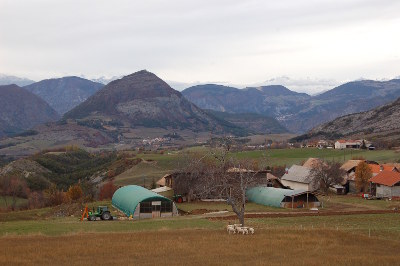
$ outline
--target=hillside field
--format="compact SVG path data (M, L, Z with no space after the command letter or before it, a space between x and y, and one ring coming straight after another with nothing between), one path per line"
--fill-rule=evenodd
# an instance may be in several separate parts
M307 148L299 149L272 149L264 150L244 151L231 153L231 156L240 159L258 160L264 164L271 166L278 165L285 165L289 167L294 164L300 164L311 157L320 158L328 160L333 160L341 162L357 157L362 157L366 159L381 162L398 162L400 159L400 153L393 150L378 150L374 151L362 150L341 150L327 149ZM204 154L208 152L207 147L194 147L179 151L164 152L164 154L156 153L136 154L136 156L145 160L129 170L117 176L115 180L116 184L121 185L136 184L149 186L153 179L156 181L166 174L180 168L182 164L182 156L186 156L189 153L199 153Z

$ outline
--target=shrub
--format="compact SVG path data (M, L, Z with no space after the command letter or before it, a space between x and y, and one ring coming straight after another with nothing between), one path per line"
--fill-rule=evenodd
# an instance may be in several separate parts
M99 200L111 199L114 193L117 189L118 188L114 185L112 180L104 184L101 188L99 192Z
M82 188L81 188L80 184L76 184L71 186L70 187L66 193L66 195L69 199L69 200L73 201L77 201L82 198L83 194Z

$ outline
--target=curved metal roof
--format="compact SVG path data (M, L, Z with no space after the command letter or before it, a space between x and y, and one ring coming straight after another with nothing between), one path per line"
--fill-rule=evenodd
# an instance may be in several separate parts
M305 190L293 190L277 188L269 187L262 187L258 186L260 187L255 187L247 190L246 195L249 201L259 204L269 206L277 207L281 207L281 203L286 196L295 196L308 192Z
M133 215L137 206L140 202L147 201L171 201L171 200L158 194L140 186L133 185L129 185L120 188L115 192L112 198L112 205L124 213L128 216Z

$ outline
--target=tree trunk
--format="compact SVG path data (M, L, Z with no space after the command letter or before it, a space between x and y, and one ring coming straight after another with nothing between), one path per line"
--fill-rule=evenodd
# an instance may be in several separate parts
M242 226L246 226L245 225L244 213L240 213L242 214L238 214L239 221Z

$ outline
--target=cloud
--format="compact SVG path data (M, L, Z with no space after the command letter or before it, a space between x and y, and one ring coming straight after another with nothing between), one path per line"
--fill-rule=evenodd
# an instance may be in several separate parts
M161 78L189 84L211 80L223 80L233 84L252 84L266 79L266 72L268 77L302 77L300 84L307 83L307 77L316 77L311 80L352 80L363 75L373 79L399 75L400 63L391 59L399 57L400 36L396 33L400 27L400 2L385 0L329 0L325 1L297 0L267 1L257 0L241 1L237 0L199 1L170 0L130 1L126 0L104 1L49 0L23 1L0 0L0 72L29 77L36 80L56 76L84 74L91 77L105 76L110 77L131 73L141 69L147 69L158 74ZM307 89L312 88L313 81Z

